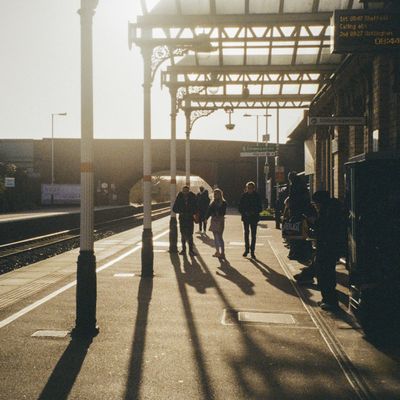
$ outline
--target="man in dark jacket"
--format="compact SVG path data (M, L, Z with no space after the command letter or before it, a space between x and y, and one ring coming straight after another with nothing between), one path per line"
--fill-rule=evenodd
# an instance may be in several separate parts
M260 195L256 191L254 182L248 182L246 185L246 190L241 197L239 204L239 210L244 227L245 250L242 256L246 257L251 250L251 258L255 259L256 258L255 254L256 236L257 225L260 217L259 215L262 209L262 201ZM249 242L249 232L251 229L251 245Z
M207 222L206 215L210 202L210 200L209 195L207 190L205 190L203 186L200 186L199 190L200 190L198 194L197 195L197 205L199 213L199 230L201 234L202 230L205 234L206 232L206 226Z
M193 248L193 238L194 224L193 215L197 212L197 208L196 195L192 192L190 190L188 186L184 186L181 191L178 195L175 201L172 211L179 214L179 222L181 237L182 245L182 249L179 254L183 255L186 254L186 242L189 246L189 253L192 257L196 255Z
M344 246L346 231L346 224L345 213L341 203L336 199L331 197L327 191L318 191L313 194L312 198L318 211L318 215L314 225L316 242L315 268L319 287L322 295L322 300L319 305L323 310L334 310L338 308L338 301L336 289L336 264L340 256Z

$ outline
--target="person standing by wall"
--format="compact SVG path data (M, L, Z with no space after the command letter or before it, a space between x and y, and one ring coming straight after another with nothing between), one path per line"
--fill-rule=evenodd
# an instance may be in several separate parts
M207 221L206 215L210 202L209 193L208 195L208 190L205 190L203 186L200 186L199 190L201 190L197 194L197 205L199 213L199 232L202 233L206 233L206 229Z
M242 195L239 204L239 210L243 224L244 228L245 252L244 250L243 256L246 257L250 249L251 254L251 258L256 259L255 253L256 237L257 225L260 218L259 214L262 209L262 201L260 195L256 191L256 187L254 182L248 182L246 185L246 190ZM251 230L251 245L249 235Z
M225 252L223 236L225 221L225 217L227 204L223 196L222 190L217 188L213 191L214 198L210 205L206 214L206 220L211 216L211 221L209 229L213 233L214 237L216 251L213 257L217 257L221 259L225 259Z
M173 212L178 213L179 215L179 222L181 237L182 245L182 249L180 255L186 255L186 243L188 243L190 256L195 256L196 254L193 247L193 240L194 222L193 215L197 212L197 208L196 195L192 192L190 190L189 186L183 186L182 191L178 194L173 207Z
M287 202L286 206L287 206L286 218L290 221L297 222L313 214L313 210L311 205L310 196L307 186L300 176L299 177L295 171L289 172L288 179L290 184ZM297 260L303 262L309 262L311 258L312 252L311 243L304 240L290 240L290 251L288 257L290 259Z
M313 194L312 198L318 211L318 215L314 225L316 244L315 269L319 287L322 295L322 300L319 304L322 309L332 311L338 308L338 299L336 289L336 265L346 241L346 222L345 213L342 205L336 198L331 198L329 192L325 191L318 191Z

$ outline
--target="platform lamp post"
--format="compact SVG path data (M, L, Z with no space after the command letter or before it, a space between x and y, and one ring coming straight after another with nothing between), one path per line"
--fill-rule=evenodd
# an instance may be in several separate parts
M279 152L280 130L280 109L279 106L276 110L276 126L277 134L276 143L277 141L276 150L275 167L275 171L280 167ZM276 180L276 174L275 172L276 190L276 195L275 208L276 210L278 205L279 199L279 184ZM276 229L280 229L280 213L275 212L275 217L276 215L275 221L275 225Z
M265 116L267 120L270 115L260 114L249 114L247 113L242 116L245 117L249 118L252 117L256 117L256 138L257 148L259 145L259 117L263 117ZM256 160L256 169L257 167L256 180L257 190L259 190L259 158L257 155Z
M186 43L181 43L178 47L163 45L154 47L154 45L151 28L141 28L138 36L138 27L134 24L129 23L128 28L128 43L130 48L133 42L138 42L141 48L144 68L143 83L143 108L144 124L143 157L143 228L141 258L141 277L151 277L154 275L153 266L154 255L153 250L153 241L151 215L151 188L152 184L151 177L152 172L151 147L151 88L155 73L161 64L172 57L182 55L189 50L201 52L210 52L215 50L211 44L209 36L205 34L200 34Z
M175 85L171 86L170 85L171 106L171 111L170 115L171 121L171 130L170 153L170 199L171 207L169 228L169 253L178 253L177 242L178 235L177 224L177 220L176 215L173 210L173 205L177 195L176 178L176 164L177 166L176 157L176 129L177 107L177 90ZM174 76L174 80L176 80L176 76Z
M94 179L93 156L93 57L92 34L92 23L96 8L99 0L81 0L81 7L79 11L81 26L81 168L81 205L80 228L80 251L77 263L76 319L76 325L72 332L72 336L89 338L97 335L99 331L96 321L97 286L96 277L96 259L94 253L94 240L93 236L94 226Z
M267 185L268 177L268 155L266 155L265 160L265 199L268 199ZM266 114L264 115L266 119L266 127L265 140L266 150L268 146L268 134L269 136L268 118L272 116L272 114L268 114L268 109L266 109Z

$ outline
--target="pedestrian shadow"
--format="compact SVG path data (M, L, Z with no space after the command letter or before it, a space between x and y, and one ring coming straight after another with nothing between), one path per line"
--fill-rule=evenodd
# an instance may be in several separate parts
M211 247L214 247L215 245L215 243L213 239L207 235L201 235L196 237L203 242L205 244Z
M193 352L198 371L200 387L202 394L199 398L206 399L214 399L215 397L205 359L203 353L202 347L195 321L186 287L187 279L186 272L182 272L181 265L181 260L177 254L171 253L170 255L170 259L174 269L178 285L180 295L185 315L185 317L191 340ZM206 278L209 283L213 283L209 273L205 278ZM196 261L196 268L201 268ZM202 287L205 287L204 282ZM136 397L131 398L136 400ZM185 257L183 261L185 264Z
M281 274L273 269L263 262L257 259L250 259L250 261L266 278L267 282L274 286L285 293L289 295L297 297L297 295L286 275Z
M254 283L243 275L235 268L230 264L228 260L221 260L220 258L219 263L220 261L219 271L216 272L217 275L230 281L237 285L242 291L244 293L248 295L254 295L255 293L253 287L255 286Z
M199 293L204 294L206 293L206 289L214 286L208 274L204 272L198 262L197 262L195 257L189 257L183 256L183 267L184 273L181 274L181 277L186 284L195 288Z
M143 361L146 338L149 309L151 301L153 289L153 279L142 277L139 284L137 299L138 301L138 307L136 317L134 334L130 360L129 365L129 372L125 394L124 398L127 400L138 399L142 381L143 367Z
M319 348L319 344L311 341L298 340L298 335L280 334L270 329L265 330L257 329L252 325L240 322L236 319L232 319L228 325L234 325L233 329L239 334L241 343L230 350L226 349L225 358L234 374L237 394L237 398L254 399L274 399L287 400L297 398L301 399L306 397L311 400L318 400L355 399L354 395L344 376L339 380L337 374L333 378L334 358L328 356L326 350ZM214 281L216 290L228 314L237 312L215 279ZM198 260L203 269L211 275L210 270L200 255ZM282 375L283 371L288 371L288 378L283 379ZM342 372L337 364L335 374ZM304 377L309 377L308 381L304 383ZM320 384L328 381L333 384ZM362 371L365 377L367 375L366 371ZM207 399L212 397L202 397Z
M60 359L54 369L49 379L37 400L66 400L69 396L71 390L78 376L89 348L92 342L92 338L88 339L76 338L72 338Z

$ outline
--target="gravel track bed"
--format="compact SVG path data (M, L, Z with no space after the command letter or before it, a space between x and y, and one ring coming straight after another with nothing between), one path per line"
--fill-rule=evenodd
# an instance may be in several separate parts
M6 259L0 261L0 275L23 267L60 254L74 249L79 247L79 238L74 238L61 243L51 244L48 246L26 252L19 255L7 257ZM122 227L118 227L102 232L98 232L94 234L94 240L96 241L113 235L132 228L137 225L133 223Z

